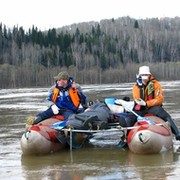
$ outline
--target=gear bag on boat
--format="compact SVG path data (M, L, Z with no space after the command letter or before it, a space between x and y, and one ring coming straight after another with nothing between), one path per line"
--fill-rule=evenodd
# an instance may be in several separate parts
M106 129L108 121L112 116L110 109L103 103L97 103L90 106L90 110L82 113L76 114L71 115L68 119L69 123L68 124L72 127L76 129L85 129L83 130L92 129Z

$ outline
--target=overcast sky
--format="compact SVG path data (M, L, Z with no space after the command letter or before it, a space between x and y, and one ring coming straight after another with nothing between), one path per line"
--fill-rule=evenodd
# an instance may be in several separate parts
M121 17L125 16L129 16L133 18L140 19L158 17L158 18L165 17L171 17L180 16L180 0L0 0L0 23L5 24L9 29L15 25L21 26L25 29L31 28L34 24L39 30L46 30L50 28L57 28L75 23L84 22L95 21L99 21L103 19L108 19Z

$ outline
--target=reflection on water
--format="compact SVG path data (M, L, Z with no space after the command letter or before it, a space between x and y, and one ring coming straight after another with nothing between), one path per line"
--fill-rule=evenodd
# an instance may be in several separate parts
M33 173L36 177L47 176L51 176L72 179L75 177L78 179L141 179L151 179L153 176L153 179L162 179L168 175L172 174L176 166L178 160L178 156L174 154L170 151L165 153L153 155L137 155L125 150L114 148L94 148L84 148L77 151L70 152L69 150L63 152L45 156L30 156L22 157L22 168L26 174L26 178L30 178Z
M0 90L0 153L0 179L56 179L69 180L73 179L80 180L94 180L98 179L102 180L111 179L154 179L158 180L163 179L180 179L180 174L179 173L180 169L179 154L175 154L172 150L165 153L153 155L137 155L123 149L119 149L113 146L108 146L103 148L91 146L85 147L71 152L68 148L58 153L39 156L22 156L20 145L20 139L24 131L24 123L27 116L31 115L35 115L46 108L44 101L47 94L47 88L39 88L37 89L18 89ZM114 97L121 98L125 96L131 96L131 90L132 84L115 84L117 85L87 86L83 87L87 95L89 100L102 100L107 97ZM172 116L180 128L180 81L171 83L171 87L168 82L162 82L164 89L164 93L165 99L164 106ZM175 142L179 147L180 143Z

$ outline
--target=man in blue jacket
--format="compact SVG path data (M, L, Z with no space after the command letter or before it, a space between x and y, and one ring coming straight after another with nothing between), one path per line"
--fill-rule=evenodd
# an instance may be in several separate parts
M55 115L63 115L66 120L71 114L78 113L80 109L80 105L84 108L81 109L83 111L87 106L86 97L82 91L80 85L74 82L73 78L69 76L69 74L65 71L61 71L58 75L54 77L55 81L55 85L51 88L49 92L49 96L47 99L48 105L48 109L40 113L36 116L34 120L33 125L38 123L42 121Z

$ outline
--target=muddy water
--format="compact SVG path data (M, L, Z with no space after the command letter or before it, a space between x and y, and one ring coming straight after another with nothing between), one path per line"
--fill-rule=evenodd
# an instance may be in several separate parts
M36 89L1 89L0 92L0 179L15 179L19 180L24 179L46 179L69 180L73 179L80 180L94 180L98 179L102 180L117 179L154 179L158 180L171 179L180 179L180 155L171 150L162 154L148 155L136 155L127 150L119 149L116 147L111 145L103 147L91 146L84 147L80 149L71 151L67 149L57 153L38 156L23 156L20 146L20 139L24 131L24 123L26 118L30 115L35 115L46 108L44 100L47 95L48 88L40 88ZM102 100L106 97L116 97L121 98L125 96L131 96L131 90L132 84L116 84L112 85L90 86L82 86L89 100ZM180 81L174 82L162 82L165 98L164 107L173 117L180 129ZM176 147L180 146L180 142L174 141Z

